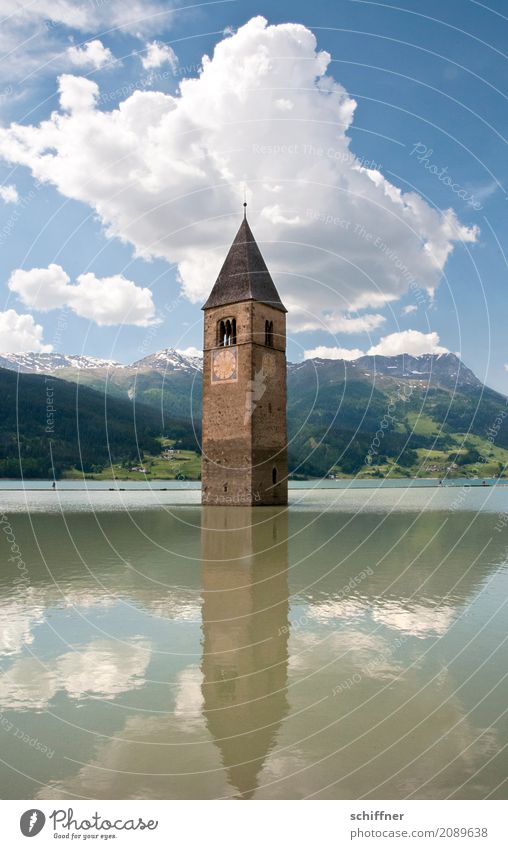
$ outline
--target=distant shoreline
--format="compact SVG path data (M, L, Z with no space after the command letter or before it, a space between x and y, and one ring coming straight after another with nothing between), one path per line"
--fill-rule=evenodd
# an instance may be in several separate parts
M160 492L197 491L201 489L201 481L176 481L172 479L167 481L168 485L161 486L166 482L162 479L152 481L114 480L94 480L86 477L79 481L75 479L63 479L56 482L56 486L49 480L30 479L0 478L0 491L46 492L55 490L60 493L92 490L96 492L142 492L155 491ZM361 489L392 488L470 488L502 486L508 485L508 478L452 478L448 479L428 478L380 478L373 479L351 478L338 478L333 480L317 479L289 481L289 489L294 491L315 490L341 490L349 487Z

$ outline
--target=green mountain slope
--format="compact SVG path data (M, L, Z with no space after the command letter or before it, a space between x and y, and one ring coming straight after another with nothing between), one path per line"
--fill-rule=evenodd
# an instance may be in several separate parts
M293 467L307 474L337 473L375 475L386 474L436 476L467 474L484 476L502 473L508 459L508 399L484 386L454 355L428 357L361 358L353 362L322 360L309 361L291 368L288 374L288 412L293 440L290 451Z
M319 359L288 365L288 426L290 471L297 476L347 475L378 476L385 475L439 477L462 475L485 477L504 473L508 459L508 402L504 396L484 386L454 354L392 357L363 357L352 362ZM160 433L180 441L180 448L199 451L201 403L201 374L195 364L169 350L150 356L129 367L59 368L57 376L79 381L80 411L88 404L87 385L95 389L104 413L104 395L108 405L123 404L123 414L132 417L132 405L136 417L146 423L144 451L154 453L153 441ZM95 456L104 461L104 435L87 443L86 464L93 465ZM61 463L77 462L76 442L65 440L67 446ZM153 474L166 475L164 463L153 461ZM113 455L118 459L128 442L121 439ZM168 475L178 474L178 461L167 467ZM196 476L198 457L191 465Z
M163 416L157 408L138 404L133 405L129 399L116 397L111 393L98 392L85 386L42 375L22 374L0 368L0 477L59 477L65 469L76 467L88 473L112 462L140 462L145 452L159 454L161 449L159 438L164 433L176 440L189 441L192 437L192 430L187 422Z

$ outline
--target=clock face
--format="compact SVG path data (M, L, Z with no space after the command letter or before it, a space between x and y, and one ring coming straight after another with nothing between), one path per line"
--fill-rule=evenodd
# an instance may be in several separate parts
M236 348L227 348L213 352L212 367L212 382L237 380L237 353Z

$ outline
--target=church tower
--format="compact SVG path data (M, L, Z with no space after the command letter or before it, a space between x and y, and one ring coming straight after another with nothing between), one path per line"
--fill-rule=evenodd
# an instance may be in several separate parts
M208 299L204 306L204 349L202 427L202 502L209 505L287 505L286 359L286 310L279 296L244 213L243 220Z

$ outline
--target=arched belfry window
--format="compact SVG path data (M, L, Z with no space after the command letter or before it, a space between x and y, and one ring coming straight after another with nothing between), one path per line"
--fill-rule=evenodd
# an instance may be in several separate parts
M232 317L228 317L220 320L217 324L217 346L225 346L236 345L236 319Z
M273 321L265 320L265 345L269 347L273 347Z
M276 485L277 481L277 469L278 468L274 467L272 469L272 484L275 485Z

